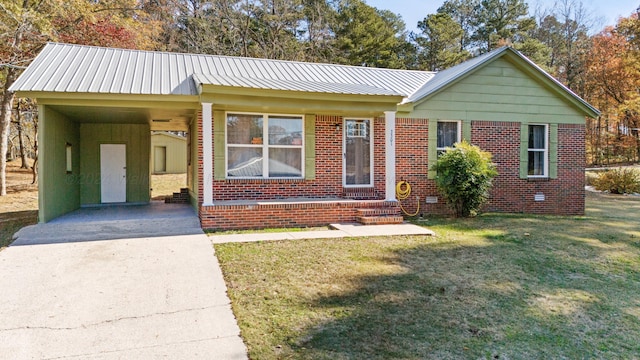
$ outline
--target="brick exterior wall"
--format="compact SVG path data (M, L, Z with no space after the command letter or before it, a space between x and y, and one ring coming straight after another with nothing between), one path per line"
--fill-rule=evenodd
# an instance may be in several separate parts
M520 122L500 122L472 121L471 143L493 154L493 161L497 164L499 175L494 181L490 199L484 210L498 212L565 215L584 215L585 197L584 189L585 139L585 125L558 125L558 177L554 179L523 179L519 178L520 154ZM416 210L415 194L420 197L421 214L451 214L438 193L434 181L427 178L428 162L427 140L428 136L428 121L420 119L398 119L396 124L397 136L397 181L404 180L412 185L412 197L402 202L403 206L410 214ZM426 196L439 198L437 204L425 204ZM533 199L536 194L545 194L545 201L539 201ZM400 139L412 139L404 142Z
M344 189L342 183L342 116L316 116L316 178L312 180L244 180L238 179L214 181L213 188L214 202L236 200L259 201L298 198L332 199L350 197L360 199L356 194L375 201L321 201L302 203L290 203L284 202L243 205L237 204L226 204L207 207L199 206L202 228L221 229L231 229L277 227L318 226L334 222L350 222L355 221L357 207L393 206L384 202L385 174L384 118L374 118L374 189ZM585 129L583 125L558 125L558 179L519 179L520 140L520 123L473 121L471 142L492 153L500 175L495 179L490 200L485 209L489 211L517 213L579 215L584 213L584 161L585 157L584 138ZM412 196L401 204L410 213L415 212L417 204L415 197L419 196L422 215L450 213L436 189L434 180L428 180L428 119L400 119L396 120L396 180L409 182L412 187ZM198 203L202 205L202 136L198 135L198 174L199 194ZM439 198L436 204L425 204L426 196ZM545 201L534 201L534 194L545 194ZM198 129L201 134L202 122L199 117ZM339 122L340 130L335 128Z
M201 207L200 218L202 227L206 229L225 229L280 228L322 226L333 223L356 222L357 209L364 208L379 208L396 207L396 202L381 201L336 201L298 202L286 202L260 203L252 205L222 205L206 207Z

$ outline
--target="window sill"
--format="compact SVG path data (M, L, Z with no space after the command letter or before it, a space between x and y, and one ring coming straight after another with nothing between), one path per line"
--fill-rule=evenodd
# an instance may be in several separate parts
M267 183L272 183L276 184L287 183L301 183L307 180L303 178L229 178L224 180L226 183L235 184L244 184Z
M529 177L528 176L527 181L532 182L542 182L552 180L547 176L542 176L538 177Z

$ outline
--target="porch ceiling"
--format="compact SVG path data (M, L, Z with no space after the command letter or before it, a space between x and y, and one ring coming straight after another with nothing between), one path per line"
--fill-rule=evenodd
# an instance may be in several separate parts
M197 112L192 109L166 109L148 108L114 107L80 106L58 105L47 105L56 111L67 116L75 122L84 123L146 124L149 124L152 131L188 131L189 124Z

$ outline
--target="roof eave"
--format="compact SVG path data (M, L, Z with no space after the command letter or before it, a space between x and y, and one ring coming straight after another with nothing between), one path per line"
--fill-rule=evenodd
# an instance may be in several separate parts
M357 94L324 92L301 91L291 90L265 89L231 86L215 85L199 83L200 96L214 96L217 94L247 96L283 98L305 100L347 102L353 101L360 102L385 103L399 104L403 99L403 95L387 95L365 94Z

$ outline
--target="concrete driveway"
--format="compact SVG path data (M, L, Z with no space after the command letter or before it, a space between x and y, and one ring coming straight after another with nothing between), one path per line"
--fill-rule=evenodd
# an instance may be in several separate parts
M96 235L82 242L75 234L69 242L61 241L64 234L51 234L54 241L47 242L43 236L36 241L23 234L14 245L0 252L0 359L247 359L246 349L239 335L239 329L230 307L222 274L209 239L201 231L195 234L166 236L147 236L102 240ZM63 229L70 231L70 222Z

